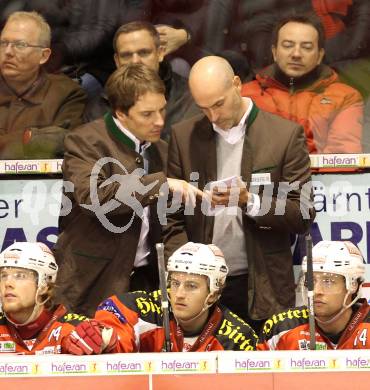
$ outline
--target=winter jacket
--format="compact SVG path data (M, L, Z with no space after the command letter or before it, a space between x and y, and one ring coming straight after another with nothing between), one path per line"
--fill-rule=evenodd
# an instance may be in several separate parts
M255 80L243 85L242 90L242 95L251 97L258 107L264 110L294 121L302 125L305 131L307 145L310 153L362 153L361 140L362 136L363 104L362 98L359 92L351 87L339 82L337 74L330 68L325 65L320 66L306 77L304 81L287 77L281 78L282 72L278 70L277 65L273 64L265 69L257 75Z

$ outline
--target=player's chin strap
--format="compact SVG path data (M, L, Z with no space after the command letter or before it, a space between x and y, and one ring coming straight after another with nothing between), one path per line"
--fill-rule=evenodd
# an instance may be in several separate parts
M183 320L179 321L178 320L174 314L176 321L179 323L187 324L197 319L214 304L218 299L220 295L220 293L217 298L212 304L208 304L207 302L213 293L210 292L207 296L204 302L204 306L203 307L199 313L193 317L187 320Z
M349 291L347 291L347 293L344 298L343 302L342 307L339 312L332 317L332 318L326 321L323 321L319 319L315 315L315 320L320 324L321 324L325 325L330 324L339 318L343 313L357 302L360 297L360 295L358 291L357 294L355 298L347 305L345 303L349 295L352 294L354 294Z
M46 286L42 285L40 286L38 286L38 287L35 294L35 302L33 310L31 314L27 320L25 322L21 323L17 323L10 319L11 318L5 314L7 313L3 312L3 313L7 320L15 326L17 327L22 326L28 325L30 323L36 320L40 314L42 310L41 310L45 304L50 298L49 296L43 301L38 303L39 293L41 289L42 288Z

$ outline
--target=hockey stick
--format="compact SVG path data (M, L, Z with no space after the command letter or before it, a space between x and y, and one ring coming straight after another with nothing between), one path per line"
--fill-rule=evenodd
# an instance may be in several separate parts
M307 270L306 274L307 292L307 306L309 314L309 321L310 343L310 350L316 350L315 324L314 303L314 286L313 273L312 250L312 239L310 234L308 233L305 238L306 242L306 258Z
M163 325L165 333L165 348L166 352L171 352L170 328L169 317L169 306L168 299L166 278L165 274L166 270L165 271L164 256L164 245L161 243L157 243L156 247L158 259L158 265L159 277L161 296L161 304L163 316Z

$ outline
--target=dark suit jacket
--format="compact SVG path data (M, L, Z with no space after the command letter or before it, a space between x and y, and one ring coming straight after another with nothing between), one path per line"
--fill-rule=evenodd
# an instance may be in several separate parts
M59 268L57 284L59 297L72 311L89 314L93 313L100 301L113 294L120 294L128 291L130 276L133 266L141 230L142 220L134 213L131 207L120 202L118 207L106 214L107 221L116 227L123 227L129 224L129 228L119 233L111 232L97 217L95 212L82 206L92 204L90 185L92 170L96 162L103 157L115 158L122 166L114 162L107 162L98 170L96 187L100 205L115 201L117 192L122 185L116 181L102 187L103 182L115 175L124 175L132 172L137 168L143 168L143 158L125 141L116 137L118 130L112 132L102 118L74 130L69 133L65 141L65 157L63 165L63 180L72 182L74 188L65 187L63 197L63 209L68 214L60 217L60 233L56 246L56 255ZM166 171L167 144L161 140L148 148L149 174L142 176L141 183L146 186L152 183L156 183L152 189L144 194L136 193L136 198L143 208L150 205L150 242L152 246L161 240L161 227L158 220L156 207L160 186L166 182L165 169ZM127 191L127 197L131 196L131 191Z
M263 185L258 191L258 187L250 186L249 191L257 191L261 199L261 213L253 218L245 215L243 219L248 260L249 280L249 294L248 298L250 317L257 319L264 319L279 310L294 304L294 282L290 241L290 233L303 233L307 231L312 220L310 170L310 162L302 128L293 122L259 110L254 121L247 130L244 143L241 168L241 174L244 182L249 186L253 173L271 173L271 185L265 185L265 191L270 192L273 196L262 196ZM190 172L199 172L199 188L203 189L206 184L217 179L216 134L207 118L202 114L174 127L169 147L168 166L168 177L180 178L189 181ZM199 202L193 215L183 215L183 209L169 216L169 222L164 232L167 255L187 241L212 243L214 217L203 215ZM288 193L284 202L284 193L278 194L279 182L291 183L298 181L296 188ZM268 211L262 214L267 205Z

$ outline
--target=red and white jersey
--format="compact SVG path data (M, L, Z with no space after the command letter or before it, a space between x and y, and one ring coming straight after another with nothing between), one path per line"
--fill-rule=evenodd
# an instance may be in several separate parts
M119 297L113 296L107 299L100 304L96 313L95 319L107 326L114 328L119 336L120 352L159 352L164 351L165 335L163 324L163 318L159 291L148 293L139 291L137 292L123 294ZM227 350L242 351L251 351L256 349L257 337L252 328L236 315L224 307L215 305L211 310L210 316L200 335L184 335L182 330L170 312L171 351L175 352Z
M306 307L297 307L274 315L265 322L262 335L257 348L259 350L308 350L310 339L308 311ZM337 344L335 344L327 338L316 323L316 349L370 349L370 317L369 306L365 299L361 299L355 307L355 311L351 319L346 328L342 333Z
M81 315L69 313L63 305L60 305L50 312L51 315L49 320L36 336L28 339L22 339L16 327L6 319L2 312L0 315L0 353L13 353L29 355L40 354L56 354L63 353L62 343L65 336L69 335L72 330L81 322L88 318Z

